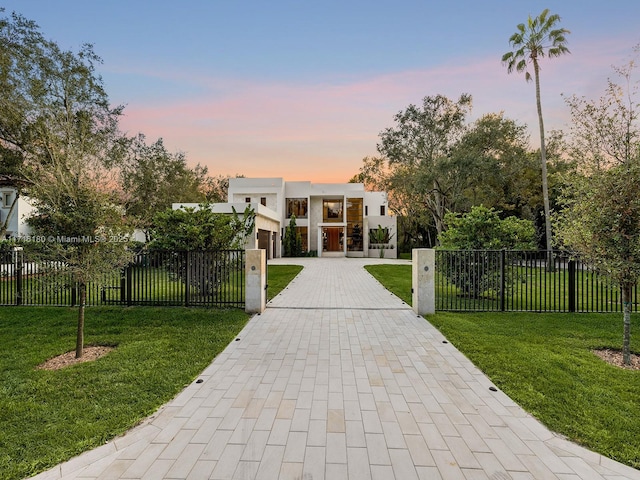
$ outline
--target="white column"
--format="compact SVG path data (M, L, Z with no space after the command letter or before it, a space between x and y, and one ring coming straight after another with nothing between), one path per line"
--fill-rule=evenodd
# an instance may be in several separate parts
M435 249L414 249L412 252L412 306L414 311L419 315L428 315L435 314Z
M255 249L251 250L246 250L245 285L245 311L248 313L262 313L266 308L266 273L267 269L266 264L266 251L262 249Z

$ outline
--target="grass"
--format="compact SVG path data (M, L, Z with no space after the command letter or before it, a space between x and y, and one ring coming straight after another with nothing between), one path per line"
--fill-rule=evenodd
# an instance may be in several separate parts
M620 314L566 314L496 313L466 314L440 313L428 319L437 328L500 388L515 401L549 428L594 451L636 468L640 468L640 373L611 366L592 353L593 348L621 348L622 320ZM638 342L632 344L637 349Z
M541 314L520 312L516 313L439 313L427 319L438 329L500 388L515 401L551 429L592 450L636 468L640 466L640 371L625 370L609 365L592 353L593 349L605 348L618 349L622 346L622 314ZM411 278L410 267L393 265L367 267L369 271L391 291L406 301L411 299ZM639 351L640 343L634 337L631 350Z
M270 300L280 293L303 268L302 266L294 265L268 265L268 300Z
M382 264L378 265L368 265L364 268L390 291L410 306L412 303L412 295L411 291L412 287L412 265L401 265Z
M74 349L76 309L61 307L0 307L0 341L3 347L0 353L0 479L24 478L51 467L84 451L98 446L131 428L173 397L195 378L233 339L246 323L248 317L242 310L221 310L139 307L130 308L112 307L91 308L87 310L86 345L109 345L117 347L112 353L96 361L80 364L56 371L37 370L36 366L50 358Z
M85 345L102 345L117 346L114 351L97 361L80 364L57 371L47 371L35 369L44 361L75 348L76 309L64 307L0 307L0 413L0 479L19 479L41 472L82 452L96 447L131 428L172 398L194 379L237 335L248 319L248 315L237 309L224 310L195 308L137 307L91 307L86 311ZM269 296L276 296L301 270L300 266L279 265L268 267Z

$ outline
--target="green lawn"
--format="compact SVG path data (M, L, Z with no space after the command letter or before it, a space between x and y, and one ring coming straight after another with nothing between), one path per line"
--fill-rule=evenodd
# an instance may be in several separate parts
M115 345L115 350L97 361L80 364L57 371L37 370L37 366L49 359L75 348L76 309L65 307L0 307L0 455L0 479L20 479L47 469L82 452L96 447L131 428L172 398L194 379L237 335L249 318L242 310L169 307L89 307L86 312L85 345ZM298 274L302 266L269 266L269 295L276 295Z
M268 300L270 300L283 290L290 282L303 268L302 266L294 265L268 265Z
M75 336L76 310L64 307L3 307L0 311L0 411L0 478L16 479L37 473L86 450L94 448L135 425L173 397L197 376L233 339L246 323L249 316L240 310L223 310L139 307L130 308L114 307L88 308L86 314L85 345L116 345L115 350L103 358L56 371L46 371L35 368L44 361L74 348Z
M605 348L619 349L622 345L622 314L454 313L439 313L427 319L435 326L503 391L551 429L592 450L636 468L640 468L640 371L624 370L607 364L592 353L592 349ZM382 265L368 267L369 271L390 290L409 303L411 299L411 273L405 266ZM640 351L640 343L635 336L632 340L632 350Z

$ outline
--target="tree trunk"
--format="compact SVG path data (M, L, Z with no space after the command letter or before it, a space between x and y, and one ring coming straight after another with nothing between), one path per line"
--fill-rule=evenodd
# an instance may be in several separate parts
M539 70L539 66L536 58L534 56L533 60L535 79L537 109L539 125L541 162L542 183L545 223L545 230L547 251L551 252L553 248L550 214L550 204L548 186L545 140L544 126L542 113L540 89ZM553 270L553 264L548 265L549 269Z
M625 283L622 287L623 315L623 347L622 351L623 355L623 363L626 365L631 365L630 336L631 302L632 290L633 285Z
M432 194L433 202L433 207L432 214L434 221L438 238L444 229L444 225L445 205L444 206L445 200L442 193L436 180L434 180L433 185L433 190Z
M80 359L83 355L84 343L84 327L86 296L86 285L84 282L80 282L78 286L79 290L79 296L78 319L77 329L76 352L75 357Z

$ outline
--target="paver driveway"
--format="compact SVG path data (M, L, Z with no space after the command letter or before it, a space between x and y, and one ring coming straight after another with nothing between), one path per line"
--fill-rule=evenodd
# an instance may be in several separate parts
M203 382L192 384L153 417L124 436L36 477L40 479L163 479L288 479L305 480L376 479L385 480L440 479L640 479L640 472L583 449L551 433L499 391L490 391L491 382L433 327L385 289L364 270L363 265L378 260L325 258L321 259L291 259L288 263L304 264L303 272L273 301L262 315L256 315L239 335L198 378ZM272 263L287 263L282 258Z

